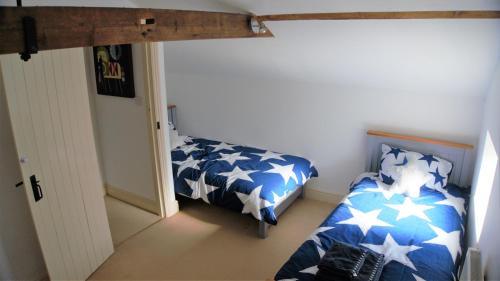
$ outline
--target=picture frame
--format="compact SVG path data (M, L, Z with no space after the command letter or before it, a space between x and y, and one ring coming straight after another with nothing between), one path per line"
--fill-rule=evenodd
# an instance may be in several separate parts
M104 95L128 98L134 98L135 96L133 71L132 52L131 44L123 44L121 45L110 45L93 47L93 52L96 81L97 94Z

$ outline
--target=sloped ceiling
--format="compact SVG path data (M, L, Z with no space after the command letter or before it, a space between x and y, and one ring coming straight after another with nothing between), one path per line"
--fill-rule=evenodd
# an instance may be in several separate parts
M167 71L173 73L184 73L204 75L223 75L229 77L247 77L256 79L275 79L358 87L383 89L405 93L463 95L481 95L485 93L500 54L500 20L378 20L374 21L343 21L271 22L267 24L276 37L272 39L247 39L168 42L166 46ZM500 10L500 1L348 1L312 1L308 0L276 1L253 1L249 0L221 1L135 1L139 6L236 12L251 12L257 14L355 11L447 10Z

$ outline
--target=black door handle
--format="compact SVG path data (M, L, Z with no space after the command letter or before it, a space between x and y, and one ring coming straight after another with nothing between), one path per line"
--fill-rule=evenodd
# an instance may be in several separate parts
M31 177L30 175L30 180L32 188L35 201L36 202L42 199L43 198L43 194L41 186L40 187L39 182L34 174Z

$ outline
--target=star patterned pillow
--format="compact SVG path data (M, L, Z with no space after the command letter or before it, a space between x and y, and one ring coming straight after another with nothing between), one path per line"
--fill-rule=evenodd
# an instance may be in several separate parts
M424 154L417 152L404 150L399 148L390 146L382 143L382 153L379 174L380 179L386 184L391 185L402 176L398 171L401 171L400 166L408 166L408 159L416 159L417 161L415 166L423 173L431 175L425 185L427 187L432 189L441 190L446 186L448 177L451 173L453 166L449 161L443 159L430 154Z

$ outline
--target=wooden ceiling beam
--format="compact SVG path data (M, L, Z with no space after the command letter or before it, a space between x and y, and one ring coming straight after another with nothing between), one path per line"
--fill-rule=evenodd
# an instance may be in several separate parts
M256 16L256 18L259 22L272 21L285 21L308 20L369 20L408 19L496 19L500 18L500 11L473 11L412 11L390 12L351 12L329 13L312 13L290 14L281 14Z
M255 34L250 28L251 15L213 12L157 9L82 7L0 7L0 54L24 52L24 38L22 18L28 16L35 19L38 46L39 50L94 46L158 41L233 38L273 37L272 33L268 31L263 34Z

